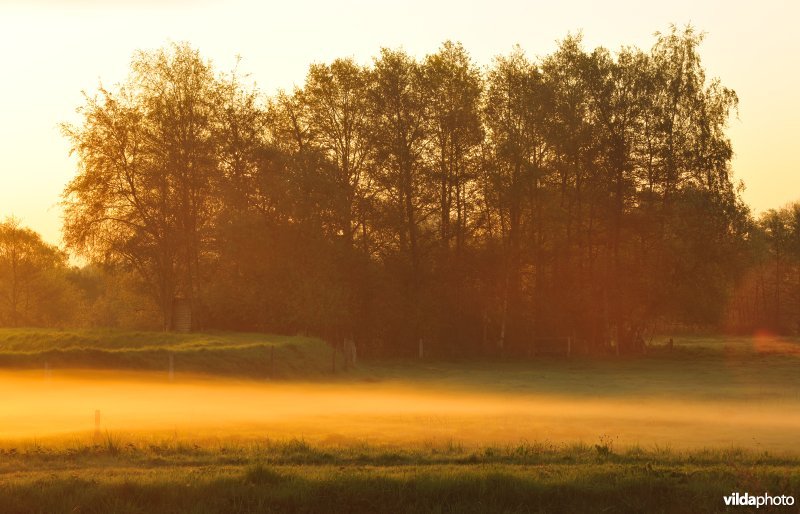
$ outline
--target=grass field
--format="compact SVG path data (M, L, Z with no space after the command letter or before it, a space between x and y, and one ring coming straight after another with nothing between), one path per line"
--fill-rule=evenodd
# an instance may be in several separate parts
M313 338L241 333L199 334L188 334L157 332L135 332L102 330L0 329L0 367L13 368L43 368L46 364L53 369L125 369L159 371L168 371L170 353L175 364L182 372L257 378L286 378L301 377L307 380L326 375L331 367L330 349L325 343Z
M799 459L765 455L758 456L733 450L696 452L650 451L634 448L620 451L600 445L561 446L529 444L469 448L454 444L405 447L359 445L316 448L301 440L239 444L171 440L129 441L109 438L92 445L77 441L48 447L33 445L3 449L0 492L4 513L81 513L195 512L199 513L256 512L706 512L722 510L722 496L738 490L796 491L800 485Z
M0 391L0 512L214 512L725 512L722 496L736 492L800 495L800 356L796 339L678 337L673 352L656 344L643 357L629 358L454 361L368 361L347 372L330 373L331 348L314 339L253 334L173 334L100 331L0 330ZM103 413L99 432L93 434L95 409ZM175 374L169 379L168 355L173 354ZM797 506L773 509L779 512L798 512ZM732 512L747 512L747 507L727 507Z

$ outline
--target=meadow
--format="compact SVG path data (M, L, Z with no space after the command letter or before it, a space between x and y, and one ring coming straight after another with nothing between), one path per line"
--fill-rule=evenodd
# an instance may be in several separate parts
M799 495L800 489L800 383L798 341L784 338L677 337L672 351L657 337L646 355L636 357L505 359L470 361L426 360L361 360L355 370L331 372L331 349L316 339L258 334L180 334L22 329L0 331L0 475L0 512L199 512L465 512L725 512L722 496L737 492ZM173 355L173 374L168 374L169 355Z
M722 496L734 491L752 490L789 493L800 488L798 458L751 454L738 450L687 452L633 448L622 450L602 445L574 445L524 444L468 448L457 444L408 446L404 447L359 445L318 447L299 440L234 443L192 442L176 440L122 440L109 436L92 445L75 441L51 446L33 445L3 449L0 494L4 512L83 513L194 512L457 512L701 512L722 511Z

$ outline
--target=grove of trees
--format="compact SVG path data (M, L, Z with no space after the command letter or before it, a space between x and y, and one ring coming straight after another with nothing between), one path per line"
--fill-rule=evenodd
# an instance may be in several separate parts
M366 67L349 58L311 65L303 86L267 98L236 73L219 73L187 43L135 54L126 82L85 97L79 123L62 127L79 161L79 171L64 191L64 240L67 248L84 258L96 279L74 279L77 289L117 280L152 307L126 319L173 329L176 300L190 305L195 328L315 333L333 341L350 336L369 351L387 354L414 353L421 338L434 353L460 355L486 351L515 352L541 337L570 336L594 351L633 351L642 339L665 323L733 328L791 330L792 320L800 320L800 211L795 207L753 220L731 175L732 148L725 129L737 106L737 94L705 74L698 51L703 37L692 29L656 34L652 49L585 50L579 35L564 38L553 53L534 61L518 47L481 69L459 43L448 42L421 60L401 50L385 49ZM798 296L791 312L785 297ZM756 285L771 299L758 298Z
M67 263L65 254L57 248L45 243L37 233L20 225L20 221L12 217L0 222L0 326L9 326L48 325L57 323L68 316L67 311L71 308L69 295L71 291L66 282Z

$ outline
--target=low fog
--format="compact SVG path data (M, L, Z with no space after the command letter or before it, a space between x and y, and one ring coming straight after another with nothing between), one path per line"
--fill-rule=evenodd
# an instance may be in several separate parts
M61 372L45 378L42 372L16 371L0 373L0 387L4 391L0 412L0 440L6 441L88 436L95 432L95 411L100 411L100 431L120 436L168 435L189 439L231 439L235 440L300 438L319 444L343 444L362 441L375 444L455 442L466 444L509 444L538 441L562 444L611 440L616 444L687 449L745 446L766 451L794 451L800 426L800 402L783 399L779 401L682 401L647 396L603 398L517 394L489 394L417 387L404 383L293 384L239 381L202 377L180 377L171 383L163 374L119 372Z

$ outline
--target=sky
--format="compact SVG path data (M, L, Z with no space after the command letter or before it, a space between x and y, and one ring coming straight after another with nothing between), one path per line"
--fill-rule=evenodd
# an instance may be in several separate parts
M737 91L740 101L738 116L732 119L728 132L734 148L733 174L746 185L744 198L756 214L800 199L800 152L796 151L800 125L800 32L795 27L800 15L800 2L785 0L744 1L680 0L651 3L640 0L457 1L407 0L401 2L306 0L279 2L236 0L226 2L177 0L0 0L0 220L12 215L39 232L49 243L60 244L60 194L78 169L58 124L79 121L74 109L82 104L82 91L92 94L101 82L108 87L125 80L134 51L155 49L173 41L188 41L221 71L231 70L238 55L243 58L238 70L248 73L266 95L302 84L309 64L348 56L366 64L384 47L401 48L418 57L434 52L446 40L461 41L479 65L489 65L495 55L506 53L517 43L532 57L548 55L566 34L582 31L586 47L604 46L613 50L627 44L649 49L654 41L653 33L689 23L707 35L700 51L708 77L719 77L724 85Z

